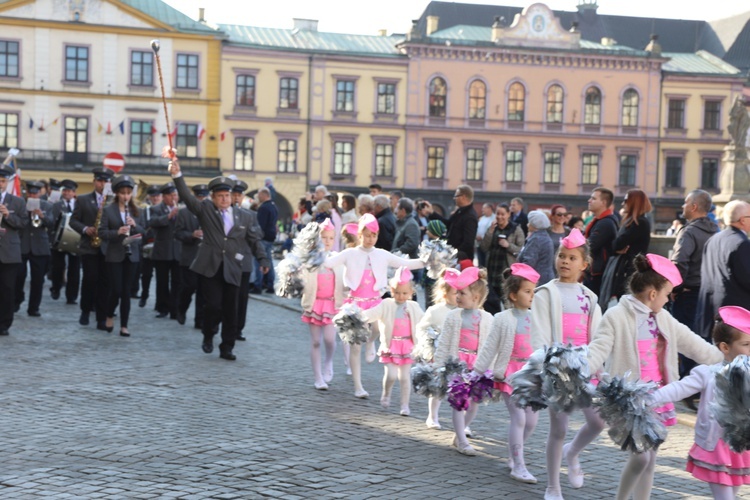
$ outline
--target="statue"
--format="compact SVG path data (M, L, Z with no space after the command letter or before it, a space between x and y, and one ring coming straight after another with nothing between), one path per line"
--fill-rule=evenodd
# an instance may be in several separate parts
M748 132L750 128L750 116L742 99L739 95L735 100L730 113L730 118L728 128L728 132L730 136L730 144L725 147L725 153L721 163L721 175L719 181L721 192L713 198L720 211L727 202L736 199L750 200L750 164L747 153L748 149Z
M750 116L741 96L737 96L730 112L730 118L728 127L728 131L730 136L730 146L734 146L738 151L736 156L742 157L746 157L747 143L747 135L750 128Z

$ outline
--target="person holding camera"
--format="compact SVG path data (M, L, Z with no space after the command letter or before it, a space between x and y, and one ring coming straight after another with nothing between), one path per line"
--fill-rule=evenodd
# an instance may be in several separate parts
M489 295L484 308L493 315L501 310L500 299L502 292L503 272L516 262L518 254L525 243L525 236L520 225L511 222L511 212L508 204L499 204L495 212L495 220L487 230L480 244L480 248L486 255L486 264L488 275Z

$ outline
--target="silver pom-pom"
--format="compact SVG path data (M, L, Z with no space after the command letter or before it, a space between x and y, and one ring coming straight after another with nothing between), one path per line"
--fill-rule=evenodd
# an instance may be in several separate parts
M508 381L513 388L511 396L512 401L520 408L525 408L530 407L533 411L537 411L547 408L547 402L542 391L544 364L547 348L543 347L533 352L524 366L519 370L510 376Z
M317 222L311 222L304 227L294 239L292 253L296 255L303 266L307 269L313 271L319 268L325 260L326 256L325 247L320 237L321 227Z
M427 327L425 330L424 335L413 349L411 355L414 360L418 362L431 362L434 357L437 340L440 334L439 330L432 327Z
M630 372L627 372L623 377L613 377L605 373L600 376L593 404L598 410L601 417L609 426L608 434L612 439L622 450L641 453L652 449L656 450L665 439L667 434L666 428L661 418L652 406L653 397L652 393L658 386L651 382L633 381L629 380Z
M438 239L433 240L426 240L421 243L419 249L419 259L425 263L428 277L435 280L439 279L444 269L449 268L455 268L457 265L456 249L449 245L445 241Z
M588 351L588 346L573 347L572 345L564 346L560 344L555 344L547 350L545 358L542 389L549 407L556 412L569 412L579 408L591 407L594 388L590 382L591 378L587 359Z
M411 374L412 386L415 393L428 397L442 397L445 393L443 378L438 371L438 368L431 364L417 363L411 369Z
M709 407L714 417L724 431L723 439L732 450L738 453L750 450L750 357L741 354L715 374L715 398Z
M360 308L354 304L344 304L339 312L333 318L333 322L342 341L351 344L362 344L368 341L370 337L370 328Z
M274 286L276 295L287 298L295 298L302 296L304 289L304 282L301 276L301 271L302 265L299 259L295 254L289 253L276 267L277 280Z

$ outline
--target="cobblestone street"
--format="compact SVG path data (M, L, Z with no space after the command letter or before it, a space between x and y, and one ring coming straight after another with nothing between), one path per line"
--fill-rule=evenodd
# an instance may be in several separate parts
M506 464L506 413L502 404L482 407L472 428L478 436L471 441L481 456L466 457L451 450L450 409L446 403L441 411L442 431L426 429L426 399L413 396L411 417L399 417L397 404L387 411L379 406L381 365L366 365L362 372L371 400L356 400L344 368L340 345L336 355L336 374L328 392L314 391L308 353L308 331L292 308L298 303L267 297L250 301L246 343L238 343L236 363L200 352L201 334L192 328L192 310L182 328L174 321L154 318L153 302L141 310L134 300L129 339L77 325L79 308L50 300L46 287L41 319L18 314L10 336L1 339L2 463L0 498L407 498L542 498L545 489L544 446L548 420L544 414L528 447L527 462L541 484L525 485L509 480ZM678 424L659 453L653 498L665 499L708 498L708 488L684 472L685 457L692 441L692 428ZM563 470L563 493L568 500L612 498L625 457L604 435L581 455L587 482L582 490L570 490Z

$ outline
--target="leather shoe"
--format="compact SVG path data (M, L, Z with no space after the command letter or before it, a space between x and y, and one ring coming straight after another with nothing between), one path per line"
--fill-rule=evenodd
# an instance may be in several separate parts
M271 294L275 294L275 290L272 288L268 288L264 290L266 291L264 292Z
M28 316L33 317L41 317L41 313L38 311L28 311Z
M222 351L220 354L220 358L223 359L228 360L232 360L230 361L236 360L236 356L230 351Z
M141 297L139 301L138 306L142 308L145 307L147 299L146 297Z
M262 294L262 290L254 286L250 288L249 287L248 293L257 295Z
M184 325L186 321L186 315L182 313L178 313L176 318L178 323L181 325Z
M130 333L127 331L125 331L121 330L119 334L120 336L125 337L130 337Z
M107 328L106 323L97 323L97 330L105 331L109 333L110 333L113 331L114 327L108 327Z
M66 305L77 305L77 302L74 300L68 300L67 302L66 300Z
M156 315L156 318L164 318L168 316L170 314L167 312L161 312Z
M204 353L209 353L213 352L213 343L212 339L208 339L204 338L202 345L202 349Z
M51 298L54 300L58 300L60 296L60 291L55 289L50 289L51 294Z
M0 330L0 336L9 336L9 331L7 330Z
M79 324L84 326L89 325L89 313L86 312L82 312L79 319Z
M236 337L237 342L238 341L246 341L246 337L242 336L244 335L241 335L241 334Z

